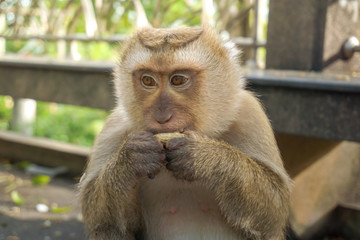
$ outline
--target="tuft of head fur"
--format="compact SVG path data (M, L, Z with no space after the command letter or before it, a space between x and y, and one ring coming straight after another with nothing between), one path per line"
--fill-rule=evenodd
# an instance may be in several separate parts
M138 67L149 63L158 64L160 69L163 63L167 65L188 66L195 66L203 71L205 78L201 91L199 93L199 102L191 106L191 110L195 116L195 121L196 129L206 134L214 136L227 130L236 117L240 104L240 95L245 85L245 81L242 74L238 57L239 51L232 42L223 42L219 35L212 29L208 27L198 28L157 29L146 27L139 30L125 43L120 61L116 70L114 82L115 86L115 93L117 97L117 107L125 110L132 121L137 122L142 121L141 106L137 106L134 92L134 88L132 78L132 72Z
M197 28L185 27L183 28L179 28L171 30L169 29L164 29L144 28L143 30L139 31L137 35L140 42L146 47L153 49L165 48L168 44L171 47L181 47L195 40L202 34L203 30L202 28Z

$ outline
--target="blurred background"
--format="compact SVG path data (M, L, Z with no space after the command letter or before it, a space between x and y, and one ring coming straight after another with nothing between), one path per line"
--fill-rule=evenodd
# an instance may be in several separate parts
M93 1L67 1L63 0L53 1L38 1L34 0L14 1L5 0L0 3L0 51L3 57L15 56L24 59L36 57L41 58L63 60L96 60L111 61L115 60L119 49L119 43L134 29L136 16L132 1L105 1L101 0ZM12 118L14 106L17 102L9 96L0 96L0 128L27 132L29 135L42 136L62 141L74 143L86 146L91 146L95 136L101 129L106 112L77 108L50 103L39 102L33 107L37 117L27 131L17 120ZM225 38L232 38L236 36L236 40L246 46L243 56L243 61L255 65L255 58L259 66L264 66L265 56L264 42L266 37L268 6L268 1L259 1L259 10L255 12L254 1L245 0L243 1L218 1L214 10L214 20L216 27ZM142 2L153 27L162 27L195 26L200 24L202 4L200 0L178 1L154 1L150 0ZM258 46L262 46L260 50L256 52ZM72 114L76 110L76 115Z
M95 137L101 130L105 120L114 103L111 87L111 72L121 48L121 43L135 28L136 15L133 1L125 0L0 0L0 192L0 239L85 239L78 206L75 197L76 188L74 184L79 179ZM360 0L214 0L210 13L213 25L224 39L231 39L242 51L241 61L250 91L255 91L261 100L273 125L286 167L294 181L292 206L293 210L289 226L288 239L360 239L360 54ZM201 22L202 0L141 0L142 5L153 27L200 26Z

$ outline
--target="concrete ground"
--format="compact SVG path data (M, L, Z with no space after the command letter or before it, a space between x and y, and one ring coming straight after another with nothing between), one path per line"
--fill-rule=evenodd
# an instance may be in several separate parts
M17 168L13 164L8 164L6 160L0 160L0 240L54 240L58 239L75 240L86 240L76 193L76 180L72 181L68 179L57 177L52 178L48 184L40 186L34 186L31 180L32 176L24 171ZM10 196L12 191L17 191L25 201L22 205L16 205L16 198ZM41 209L36 209L37 204L42 204L46 205L44 211L48 206L50 211L41 212Z
M79 207L77 196L77 189L76 184L79 179L71 179L63 177L54 177L48 184L40 186L34 186L32 182L32 175L12 164L8 163L8 160L0 159L0 240L86 240L86 236ZM348 229L352 232L356 232L350 227L359 222L359 213L353 210L349 216L346 211L342 210L329 221L339 222L343 218L341 228ZM325 231L326 233L310 239L323 240L355 240L360 239L357 237L344 237L342 233L338 234L326 234L332 231ZM25 201L22 205L15 204L16 200L10 194L14 191L18 192ZM42 212L35 207L39 204L43 204L49 207L49 211ZM288 239L293 240L300 240L289 234ZM61 212L55 214L56 210Z

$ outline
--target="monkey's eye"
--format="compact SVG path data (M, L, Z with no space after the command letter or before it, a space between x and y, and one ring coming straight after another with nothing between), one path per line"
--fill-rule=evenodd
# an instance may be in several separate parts
M188 77L181 75L173 75L170 79L170 83L174 86L180 86L184 84L188 81Z
M141 81L144 86L149 87L156 86L156 82L153 77L147 75L143 75L141 79Z

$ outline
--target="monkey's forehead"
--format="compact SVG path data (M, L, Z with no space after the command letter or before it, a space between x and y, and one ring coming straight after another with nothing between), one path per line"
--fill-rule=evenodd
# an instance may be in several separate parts
M227 44L230 42L224 42L213 29L196 27L188 28L166 29L162 29L146 28L140 29L123 45L123 49L120 61L120 66L128 71L133 70L134 67L140 63L161 59L169 64L184 62L190 62L197 63L204 66L206 68L214 64L218 64L218 61L226 62L236 60L239 52L236 48L234 44Z
M199 38L199 36L203 33L204 29L197 27L181 27L183 28L170 29L166 29L146 28L140 29L135 36L143 46L152 49L156 49L168 47L172 47L175 48L183 46Z

